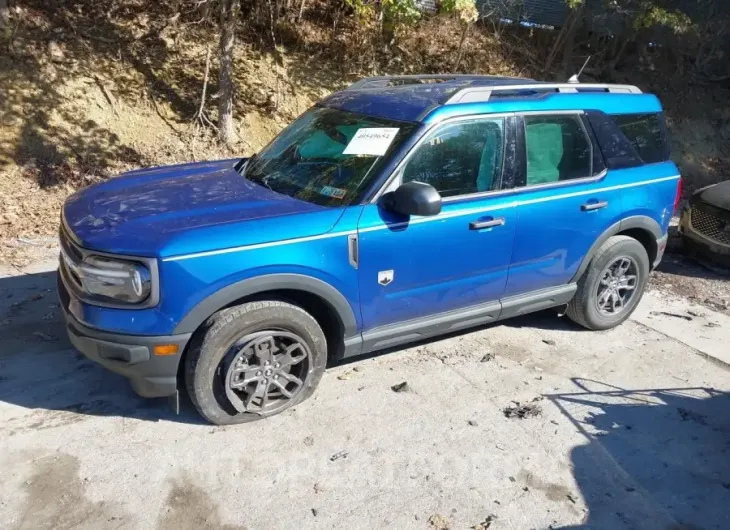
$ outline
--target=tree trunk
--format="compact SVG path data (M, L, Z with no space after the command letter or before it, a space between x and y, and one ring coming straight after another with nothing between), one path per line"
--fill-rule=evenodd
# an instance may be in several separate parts
M452 71L455 74L458 70L463 54L463 48L466 41L471 24L465 23L458 48L457 57L454 65Z
M559 32L548 55L543 69L545 73L548 73L551 68L556 57L559 49L563 44L567 33L573 22L574 11L570 10L566 19Z
M234 138L233 107L233 99L235 89L233 79L233 52L235 41L235 24L238 4L238 0L220 0L220 27L219 60L220 64L219 77L219 89L220 93L219 104L219 138L223 143L230 145Z
M573 58L573 53L576 33L582 22L582 19L585 2L583 2L574 10L572 23L569 28L565 36L563 55L563 73L564 77L568 77L574 74L572 62Z
M8 24L10 18L9 5L9 0L0 0L0 28L1 28Z

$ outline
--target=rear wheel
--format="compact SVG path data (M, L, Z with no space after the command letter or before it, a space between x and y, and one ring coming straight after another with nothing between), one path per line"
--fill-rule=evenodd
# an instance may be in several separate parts
M324 371L327 356L326 339L316 320L301 308L291 304L275 301L247 303L220 311L209 319L206 330L194 340L186 359L186 385L193 404L204 418L215 424L229 424L247 422L276 414L303 401L312 394Z
M585 272L578 282L578 288L575 296L568 306L566 314L575 322L589 329L596 330L604 330L617 326L627 319L636 308L643 294L650 270L649 259L645 248L636 240L628 236L615 236L610 238L599 248Z

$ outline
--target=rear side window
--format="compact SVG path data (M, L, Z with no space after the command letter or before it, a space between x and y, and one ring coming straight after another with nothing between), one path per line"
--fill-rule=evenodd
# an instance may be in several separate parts
M669 148L666 130L662 113L648 113L646 114L634 114L618 115L612 116L619 128L630 142L645 164L662 162L669 159Z
M526 185L531 186L588 177L592 176L592 162L593 158L591 142L586 133L578 115L550 115L548 116L524 116L526 157L527 161Z

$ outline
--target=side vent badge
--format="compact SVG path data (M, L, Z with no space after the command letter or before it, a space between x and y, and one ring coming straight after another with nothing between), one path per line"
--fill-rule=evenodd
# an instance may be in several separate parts
M385 286L389 285L393 281L394 277L394 270L386 270L378 272L378 284Z

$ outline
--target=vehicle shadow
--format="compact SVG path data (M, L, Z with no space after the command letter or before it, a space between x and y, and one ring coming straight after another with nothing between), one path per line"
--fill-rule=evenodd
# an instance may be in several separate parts
M181 414L175 414L166 399L144 399L137 396L125 378L109 371L87 359L71 345L68 340L58 300L55 271L0 278L0 401L28 409L66 412L95 416L118 416L154 421L163 420L186 423L203 423L187 397L181 392ZM554 311L549 310L515 318L498 324L554 329L582 330L566 318L558 318ZM496 324L489 324L352 358L332 362L330 366L342 365L424 344L489 328Z
M68 340L58 300L55 271L0 278L0 401L35 411L45 411L96 416L118 416L154 421L163 420L186 423L203 423L190 404L183 401L180 414L175 414L166 399L142 399L135 394L126 379L103 368L76 351ZM58 414L39 414L33 421L42 424L46 419L52 423L58 421Z
M684 239L676 226L670 226L668 232L669 238L666 253L663 259L655 271L671 276L680 276L710 280L727 280L730 275L730 270L713 263L694 252L684 244Z
M727 281L730 276L730 270L723 269L720 265L716 265L695 255L681 251L676 251L666 254L664 258L655 271L673 276L682 276L710 280Z
M571 453L575 479L587 504L589 511L583 524L560 528L573 530L638 528L647 529L721 529L730 528L730 401L730 394L710 388L690 388L622 389L591 380L573 379L580 391L547 396L588 440L588 444L576 447Z
M549 330L584 332L589 330L575 323L565 316L561 317L555 309L549 309L514 317L507 319L467 328L384 349L351 357L340 359L333 359L327 367L343 366L405 350L435 343L452 338L455 338L490 329L496 326L520 327ZM590 333L602 333L592 331Z

